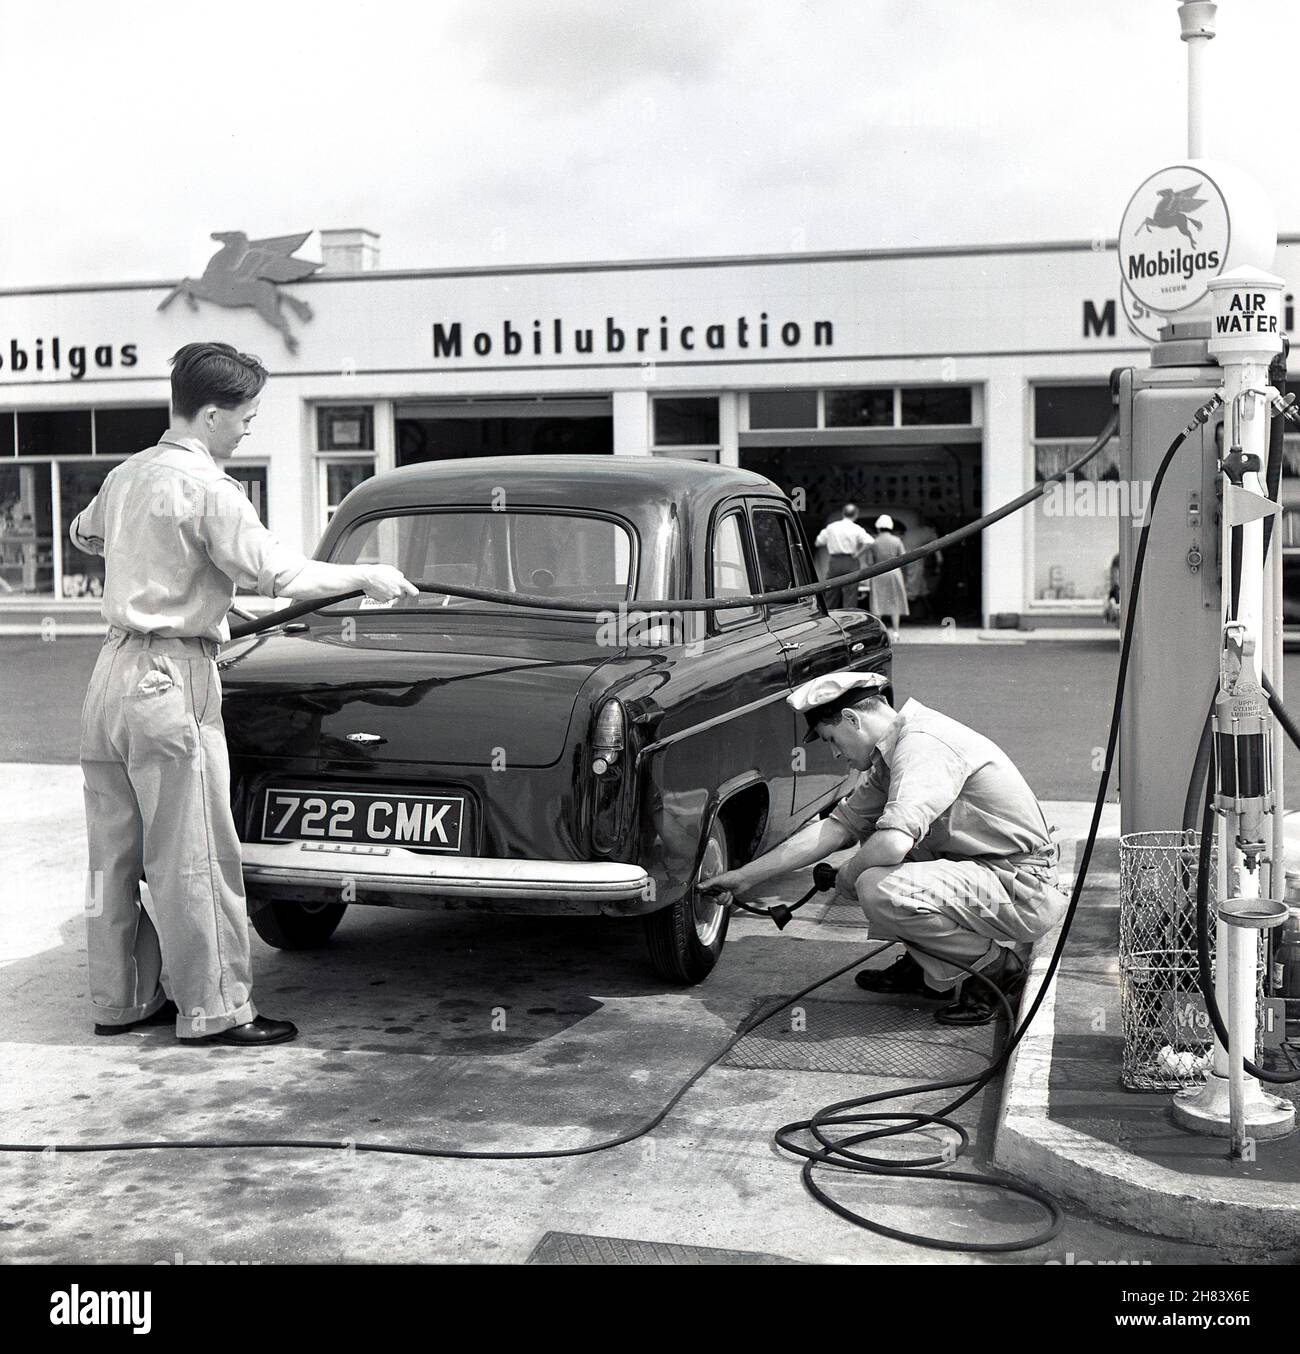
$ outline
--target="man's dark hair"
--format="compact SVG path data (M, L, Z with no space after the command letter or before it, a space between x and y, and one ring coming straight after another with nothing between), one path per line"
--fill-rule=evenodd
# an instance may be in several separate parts
M233 409L253 399L265 385L268 374L256 356L238 352L232 345L216 342L201 342L184 345L172 358L171 392L173 411L176 416L191 420L204 405L215 404L224 409Z

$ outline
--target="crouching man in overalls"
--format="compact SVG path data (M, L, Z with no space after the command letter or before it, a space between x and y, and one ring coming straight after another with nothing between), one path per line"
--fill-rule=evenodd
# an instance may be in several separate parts
M807 825L781 845L747 864L706 881L709 892L742 894L773 877L813 863L858 841L857 851L838 868L838 892L861 903L873 938L901 940L906 952L891 968L858 972L856 983L868 991L939 997L958 991L934 1016L948 1025L985 1025L1002 1009L989 984L1011 999L1024 985L1029 947L1060 921L1068 904L1056 881L1058 851L1036 797L1009 758L991 740L913 699L896 712L879 692L888 680L877 673L840 672L816 678L793 691L787 701L808 721L808 741L821 736L853 769L865 773L827 819ZM968 979L961 965L980 973L988 983Z

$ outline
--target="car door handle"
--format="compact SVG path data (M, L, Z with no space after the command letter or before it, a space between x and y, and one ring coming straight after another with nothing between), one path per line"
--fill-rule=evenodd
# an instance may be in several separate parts
M788 652L797 650L802 647L802 643L792 643L779 641L779 645L783 652Z

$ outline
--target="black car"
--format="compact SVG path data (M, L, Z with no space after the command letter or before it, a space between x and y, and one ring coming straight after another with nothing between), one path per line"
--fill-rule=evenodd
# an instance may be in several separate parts
M269 944L294 949L327 941L350 903L643 918L652 963L668 979L691 984L707 976L721 953L729 914L695 887L697 880L754 856L830 806L847 789L847 773L820 741L802 744L803 724L784 699L794 686L822 672L850 668L890 673L891 651L883 625L862 610L828 611L819 596L784 605L645 615L628 609L639 599L724 598L780 589L813 580L808 544L784 494L766 478L738 469L653 457L518 456L429 462L376 476L352 492L337 511L316 553L325 561L393 563L415 582L503 590L601 608L600 614L527 608L426 593L381 607L364 602L335 605L227 647L221 660L235 814L253 925Z

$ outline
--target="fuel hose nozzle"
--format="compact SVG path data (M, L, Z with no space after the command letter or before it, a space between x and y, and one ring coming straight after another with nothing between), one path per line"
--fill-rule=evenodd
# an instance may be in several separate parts
M1265 692L1256 679L1249 659L1253 652L1253 641L1245 637L1240 627L1230 626L1226 635L1222 683L1214 708L1214 725L1217 779L1214 807L1218 812L1235 815L1236 843L1244 855L1247 868L1253 870L1265 851L1265 818L1273 808L1270 715Z

